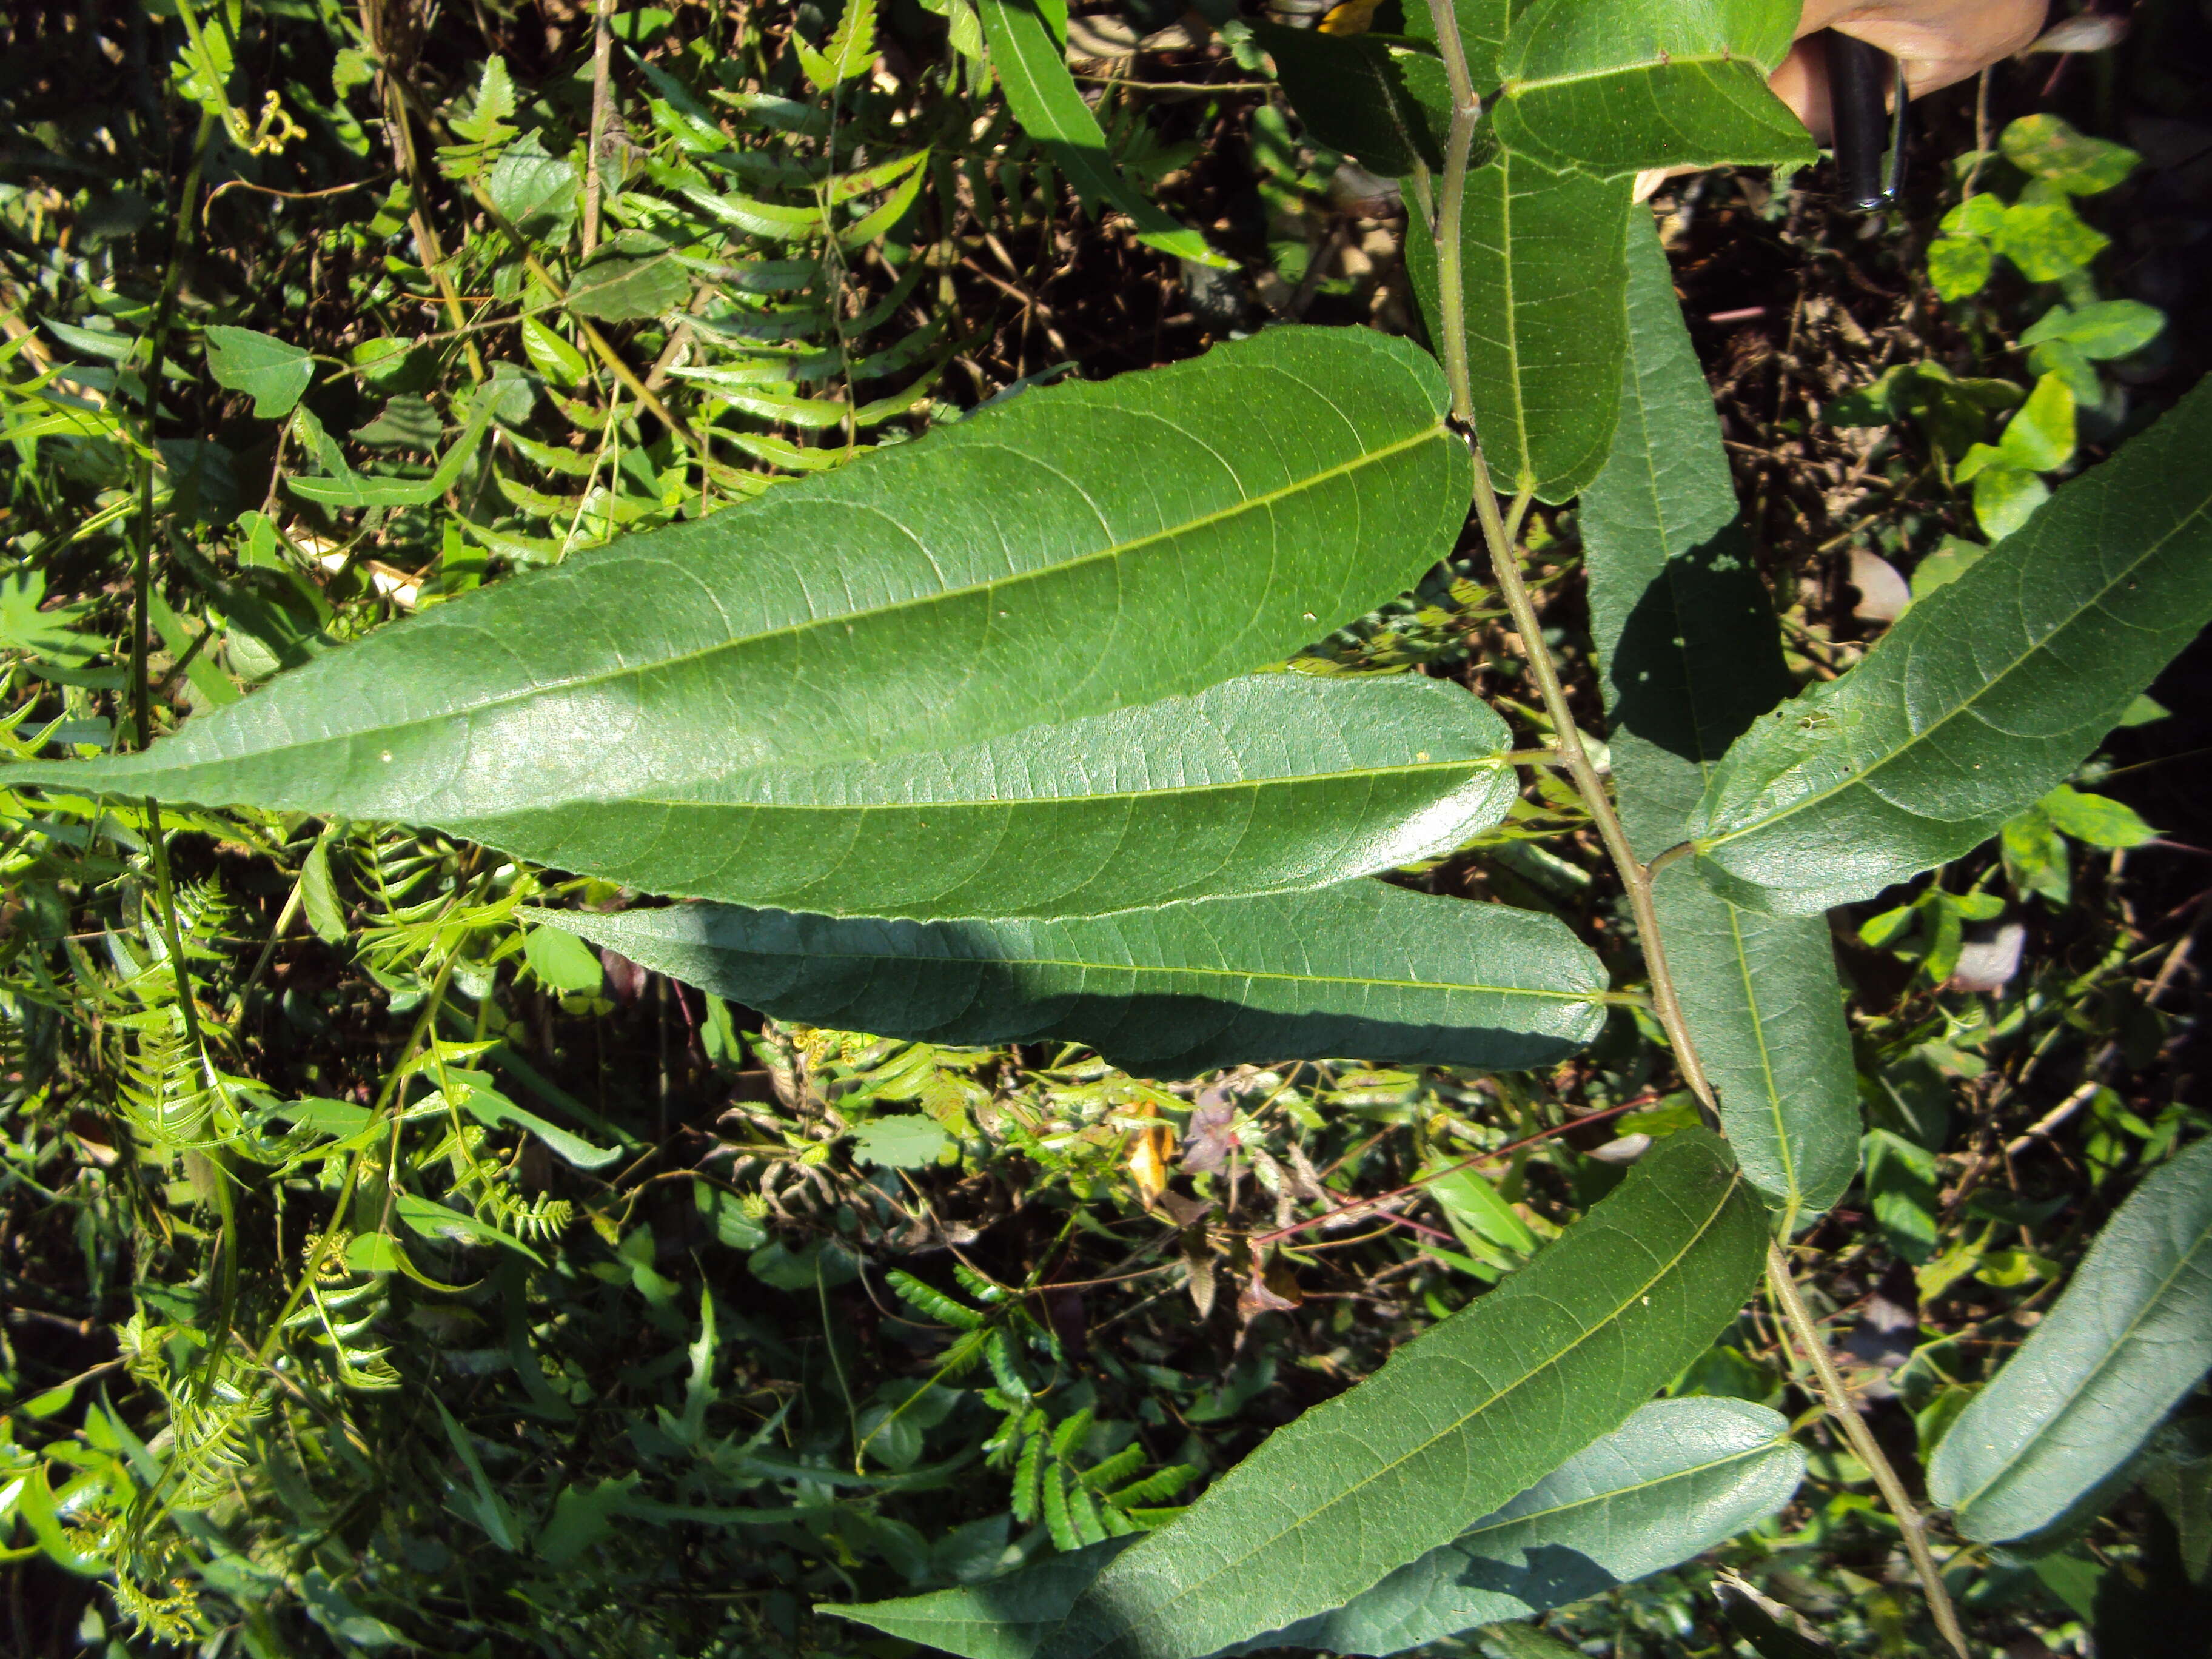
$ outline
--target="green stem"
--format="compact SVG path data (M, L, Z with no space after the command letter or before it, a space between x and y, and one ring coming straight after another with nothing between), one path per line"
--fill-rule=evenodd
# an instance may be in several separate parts
M158 456L155 441L161 378L166 363L167 335L180 286L184 265L196 240L198 198L204 162L217 121L212 114L203 112L179 204L169 256L148 337L149 354L142 404L143 454L139 487L133 559L133 615L131 646L131 686L135 747L143 750L152 741L151 697L147 669L150 649L150 575L154 533L153 493Z
M1559 758L1572 779L1622 882L1645 956L1654 1006L1684 1078L1711 1126L1719 1128L1718 1103L1686 1027L1658 927L1649 869L1637 858L1604 783L1587 755L1521 569L1516 548L1518 531L1533 498L1524 489L1502 515L1483 449L1470 429L1475 512L1497 579L1552 725ZM1473 398L1467 343L1460 215L1474 118L1480 113L1451 0L1428 0L1455 106L1447 147L1443 204L1436 222L1439 333L1454 413L1463 425L1472 426ZM1933 1620L1960 1659L1968 1656L1954 1610L1922 1534L1923 1522L1891 1464L1867 1429L1805 1309L1780 1248L1769 1238L1769 1277L1820 1376L1826 1407L1869 1468L1902 1528Z
M1860 1413L1797 1288L1779 1243L1769 1239L1766 1271L1768 1280L1794 1336L1814 1368L1831 1416L1838 1423L1857 1456L1866 1463L1899 1525L1935 1623L1949 1646L1962 1659L1969 1659L1968 1644L1924 1534L1925 1522Z
M1452 0L1428 0L1450 92L1453 109L1447 139L1440 207L1431 221L1437 256L1438 301L1444 364L1455 417L1471 428L1474 418L1464 312L1463 265L1461 255L1466 180L1474 134L1481 110L1458 29ZM1488 493L1479 482L1478 495Z

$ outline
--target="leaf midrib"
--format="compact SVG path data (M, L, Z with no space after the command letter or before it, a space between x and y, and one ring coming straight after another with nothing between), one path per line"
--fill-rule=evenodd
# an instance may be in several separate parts
M144 776L185 767L235 764L336 743L434 726L530 702L556 693L617 683L650 672L658 673L757 643L953 601L977 594L994 594L1177 539L1274 504L1436 441L1446 433L1441 418L1421 430L1279 487L1136 538L1007 577L936 590L860 611L818 617L730 638L690 651L659 657L637 665L541 682L526 689L419 718L253 749L249 754L134 767L125 775Z
M540 812L556 812L580 806L641 806L775 812L892 812L998 809L1008 811L1101 802L1152 800L1261 790L1281 787L1382 778L1419 777L1462 771L1473 774L1500 767L1500 757L1494 754L1458 761L1388 764L1325 772L1291 773L1205 783L1077 793L912 801L863 801L828 804L781 801L724 801L654 795L570 796L499 812L472 813L453 820L459 823Z
M680 945L750 956L888 963L910 967L921 961L951 966L1043 968L1146 975L1192 975L1213 979L1322 985L1343 985L1425 992L1464 993L1537 998L1565 1002L1601 1003L1625 998L1625 994L1595 988L1586 991L1567 991L1466 982L1446 982L1187 965L1170 966L1037 957L951 957L927 959L893 951L762 951L726 945L677 941ZM1091 918L1013 918L1020 926L1064 927ZM986 921L989 918L939 918L909 924L927 927L957 927L963 921ZM897 924L901 918L876 918Z
M1504 96L1517 96L1530 91L1547 89L1590 82L1649 73L1659 70L1680 66L1706 66L1735 63L1757 66L1754 59L1724 50L1716 52L1671 54L1650 61L1529 79L1508 80L1501 89Z
M2044 1428L2028 1440L1988 1480L1951 1507L1962 1516L1978 1500L2019 1471L2025 1458L2057 1425L2069 1416L2093 1384L2134 1339L2135 1334L2212 1237L2212 1216L2209 1216L2188 1247L2179 1254L2172 1269L2160 1280L2156 1291L2146 1298L2116 1340L2109 1343L2103 1356L2083 1375L2079 1383L2064 1393L2063 1406L2046 1418Z
M1284 1538L1313 1523L1317 1518L1455 1433L1504 1399L1559 1365L1601 1332L1613 1327L1631 1305L1672 1272L1718 1222L1744 1177L1740 1170L1731 1170L1707 1216L1680 1249L1604 1317L1553 1354L1459 1417L1448 1427L1336 1494L1321 1506L1275 1531L1260 1543L1202 1578L1163 1599L1155 1608L1110 1640L1123 1643L1136 1632L1158 1622L1164 1613L1202 1589L1237 1569ZM1109 1644L1100 1644L1086 1651L1093 1654Z
M1786 1432L1726 1456L1545 1509L1532 1510L1493 1522L1480 1523L1457 1535L1445 1548L1453 1547L1486 1533L1495 1533L1536 1521L1547 1520L1584 1509L1664 1487L1674 1482L1696 1479L1740 1463L1764 1457L1793 1443Z
M2208 495L2115 576L1997 673L1984 682L1973 694L1868 767L1854 772L1838 782L1736 829L1692 843L1701 854L1749 835L1765 830L1856 787L1869 787L1875 777L1942 731L1948 724L1971 713L1983 700L2095 608L2129 576L2158 556L2166 545L2206 516L2212 505L2212 492ZM1913 811L1915 819L1930 816ZM1901 678L1897 686L1901 696L1904 689Z

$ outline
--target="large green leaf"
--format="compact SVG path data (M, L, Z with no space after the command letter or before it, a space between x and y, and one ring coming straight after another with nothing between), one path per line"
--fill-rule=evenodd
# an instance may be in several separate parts
M1518 793L1504 721L1456 685L1415 676L1328 680L1279 673L1232 679L1200 693L955 747L878 761L709 774L618 799L549 798L518 812L408 816L523 858L659 892L839 915L918 917L1088 915L1188 898L1320 887L1445 853L1503 818Z
M2212 1142L2200 1142L2146 1178L2096 1238L2062 1297L2019 1351L1970 1402L1941 1441L1928 1475L1930 1497L1955 1510L1958 1527L1969 1537L1990 1541L2026 1537L2048 1526L2122 1468L2176 1402L2212 1367Z
M1201 693L927 753L804 769L755 769L580 809L562 802L515 814L441 822L440 826L533 860L655 891L836 915L919 917L1089 915L1181 899L1318 887L1443 854L1502 819L1518 793L1504 721L1455 685L1413 676L1332 681L1275 673L1231 680Z
M1656 167L1810 163L1818 154L1808 132L1766 86L1765 75L1788 50L1799 11L1794 0L1539 0L1516 17L1503 53L1504 88L1493 111L1498 135L1505 146L1612 177Z
M1721 1543L1786 1504L1802 1480L1803 1453L1786 1437L1787 1422L1769 1408L1736 1400L1695 1398L1656 1401L1455 1539L1393 1573L1343 1607L1227 1649L1229 1654L1291 1647L1358 1655L1389 1655L1453 1636L1487 1622L1523 1619L1672 1566ZM1048 1559L1004 1578L880 1603L817 1608L971 1659L1027 1659L1126 1541L1116 1541Z
M1715 774L1692 824L1699 868L1717 889L1742 904L1798 914L1871 896L1885 886L1963 854L2065 779L2212 614L2212 383L2204 383L2110 460L2061 488L2028 523L1958 578L1918 601L1856 669L1786 703L1739 738Z
M1364 331L1275 330L1168 369L1027 392L1001 407L700 520L633 537L441 605L316 661L134 757L14 769L8 780L377 819L434 823L519 817L578 802L653 799L765 766L815 768L947 748L1194 691L1288 652L1407 587L1455 542L1470 493L1465 448L1443 429L1441 376L1415 347Z
M1534 913L1417 895L1376 882L1356 882L1314 892L1208 901L1056 921L884 921L696 904L611 915L535 912L530 920L563 927L646 966L782 1019L965 1045L1054 1038L1088 1043L1128 1070L1182 1073L1237 1061L1351 1055L1516 1070L1556 1061L1592 1040L1602 1019L1603 968L1559 921Z
M1066 0L975 0L993 67L1014 117L1047 153L1086 203L1109 202L1131 217L1142 240L1175 257L1218 267L1231 263L1211 250L1200 233L1179 224L1144 196L1119 170L1094 113L1075 85L1066 62Z
M1805 1458L1779 1414L1762 1406L1732 1399L1692 1398L1656 1401L1452 1541L1396 1571L1339 1610L1297 1623L1229 1651L1304 1647L1336 1654L1389 1656L1447 1638L1485 1624L1528 1618L1671 1567L1726 1540L1787 1504L1802 1480Z
M1742 526L1714 407L1656 234L1639 231L1629 239L1631 345L1620 425L1607 466L1584 492L1580 510L1593 629L1610 715L1609 742L1620 810L1638 856L1646 860L1683 841L1711 769L1739 735L1792 690L1769 597ZM1839 1199L1857 1166L1858 1108L1850 1041L1826 920L1748 912L1710 890L1679 865L1662 871L1654 888L1661 935L1692 1042L1720 1098L1724 1128L1746 1172L1778 1213L1785 1234Z
M1706 1345L1752 1286L1764 1255L1765 1215L1718 1139L1698 1129L1665 1137L1584 1219L1491 1293L1399 1350L1378 1374L1273 1434L1173 1524L1148 1536L1108 1565L1041 1652L1042 1659L1192 1659L1344 1604L1401 1567L1441 1546L1627 1418Z
M1461 231L1465 319L1476 428L1498 488L1510 493L1527 489L1546 501L1565 501L1580 492L1605 462L1617 418L1627 332L1623 254L1632 179L1603 179L1574 169L1556 170L1507 150L1468 171ZM1407 237L1407 267L1433 338L1440 335L1435 249L1429 237Z

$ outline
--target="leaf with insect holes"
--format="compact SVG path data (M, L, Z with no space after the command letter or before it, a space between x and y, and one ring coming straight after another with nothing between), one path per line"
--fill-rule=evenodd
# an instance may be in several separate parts
M1692 1128L1661 1139L1611 1194L1500 1286L1398 1349L1380 1372L1273 1433L1171 1526L1152 1534L1106 1566L1040 1651L1040 1659L1192 1659L1337 1607L1460 1533L1624 1421L1711 1342L1759 1276L1766 1233L1763 1212L1716 1136Z
M530 922L569 929L646 967L781 1019L960 1046L1054 1038L1090 1044L1126 1070L1178 1075L1232 1061L1352 1055L1518 1070L1563 1059L1593 1038L1602 1022L1604 975L1599 962L1554 918L1500 906L1422 896L1375 882L1353 882L1317 891L1196 902L1060 920L977 919L919 923L695 904L613 914L527 911Z
M1613 452L1580 503L1593 634L1608 710L1608 740L1620 811L1637 855L1646 861L1686 838L1697 801L1728 745L1792 690L1771 601L1745 530L1709 388L1674 295L1667 260L1655 234L1642 230L1631 238L1629 359ZM1653 885L1659 928L1692 1039L1720 1101L1723 1125L1738 1159L1790 1233L1841 1198L1857 1166L1859 1116L1855 1067L1827 926L1821 917L1778 917L1745 909L1710 891L1680 865L1661 870Z
M2114 457L2062 486L2026 525L1952 581L1919 600L1851 672L1788 702L1737 740L1712 777L1692 824L1700 873L1736 902L1796 915L1857 899L1966 853L2065 779L2212 612L2212 383L2201 384Z
M2059 1300L1950 1426L1929 1468L1929 1495L1954 1510L1960 1532L1984 1542L2027 1537L2052 1524L2118 1471L2169 1411L2212 1367L2212 1142L2200 1142L2148 1175L2099 1234Z
M1496 763L1503 727L1466 694L1445 686L1310 690L1248 681L1149 714L1135 706L1190 694L1290 651L1405 589L1455 543L1471 486L1466 449L1445 430L1440 374L1410 343L1357 330L1280 329L1161 371L1049 388L702 520L631 538L446 604L325 656L149 750L77 771L18 768L5 779L440 826L645 888L836 909L975 910L993 894L1038 908L1111 905L1229 887L1309 885L1388 864L1495 814L1511 787ZM1081 843L1074 864L1045 830ZM1150 888L1146 860L1170 860Z

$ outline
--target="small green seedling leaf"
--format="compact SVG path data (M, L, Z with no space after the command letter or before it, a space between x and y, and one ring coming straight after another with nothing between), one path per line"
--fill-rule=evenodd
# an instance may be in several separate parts
M205 330L209 374L222 386L252 397L254 415L262 418L282 418L296 406L313 378L313 354L298 346L255 331L225 325L211 325Z

